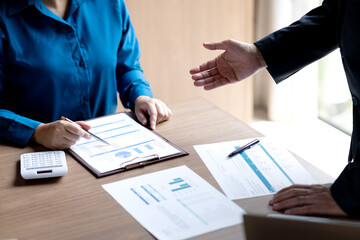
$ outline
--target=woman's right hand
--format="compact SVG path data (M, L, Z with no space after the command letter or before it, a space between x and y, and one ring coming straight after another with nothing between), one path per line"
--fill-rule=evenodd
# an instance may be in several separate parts
M204 87L205 90L209 90L228 84L240 81L252 75L266 66L266 64L259 50L255 45L232 40L224 40L226 41L211 43L203 43L204 47L210 50L225 50L224 52L214 59L190 70L190 74L192 74L192 78L194 81L194 85L198 87Z
M90 134L74 124L63 120L59 120L57 121L45 124L40 124L36 129L31 139L35 142L53 150L61 150L69 148L76 143L76 141L83 137L90 140ZM75 122L85 129L88 130L92 127L91 126L81 121Z

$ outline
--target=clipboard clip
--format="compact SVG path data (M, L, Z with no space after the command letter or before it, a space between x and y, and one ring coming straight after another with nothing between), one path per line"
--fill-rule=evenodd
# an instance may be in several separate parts
M154 154L152 155L141 157L136 157L130 160L124 162L120 164L120 168L126 169L130 169L141 166L144 166L155 160L159 160L160 158L158 154Z

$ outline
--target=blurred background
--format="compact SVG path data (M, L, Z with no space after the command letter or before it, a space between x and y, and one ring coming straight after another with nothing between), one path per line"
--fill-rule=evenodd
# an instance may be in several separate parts
M208 51L201 46L203 42L218 41L230 39L251 43L282 27L289 25L314 8L320 5L322 1L316 0L150 0L125 0L133 24L138 37L142 53L141 62L145 75L153 90L154 96L169 104L198 97L202 97L266 135L284 143L291 150L335 178L346 164L352 126L352 104L338 49L321 60L310 65L277 86L265 69L254 76L241 82L210 91L194 87L189 72L191 68L218 56L222 51Z

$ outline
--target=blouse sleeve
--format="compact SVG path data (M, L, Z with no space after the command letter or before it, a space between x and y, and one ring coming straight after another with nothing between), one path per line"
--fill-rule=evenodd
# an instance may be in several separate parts
M6 84L6 80L3 70L6 64L6 37L3 30L0 26L0 139L10 142L14 143L21 146L26 146L30 138L39 124L40 122L18 115L11 111L4 109L6 99L4 99L4 93Z
M129 14L123 1L121 0L119 3L119 8L118 8L122 24L122 36L120 44L118 49L117 60L117 64L116 73L118 85L118 90L123 106L127 108L132 108L134 104L136 98L141 95L152 97L152 93L149 84L146 80L142 71L139 60L140 54L140 50L136 35L130 20Z

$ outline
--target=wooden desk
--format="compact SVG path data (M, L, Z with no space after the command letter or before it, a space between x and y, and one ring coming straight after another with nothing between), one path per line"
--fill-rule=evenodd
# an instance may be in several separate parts
M0 144L0 239L16 238L20 240L33 239L63 239L155 239L113 199L100 185L182 165L186 165L219 190L221 189L193 148L193 145L255 137L262 135L258 132L202 99L193 100L171 105L174 114L170 121L160 124L157 129L159 133L190 153L188 156L175 159L103 178L97 179L67 153L68 173L63 178L26 181L21 178L19 167L19 157L21 153L45 150L39 146L23 148ZM243 226L238 225L196 237L196 239L244 239ZM267 204L270 196L235 201L247 211L262 213L272 212ZM300 161L320 183L331 182L331 178L304 161Z

